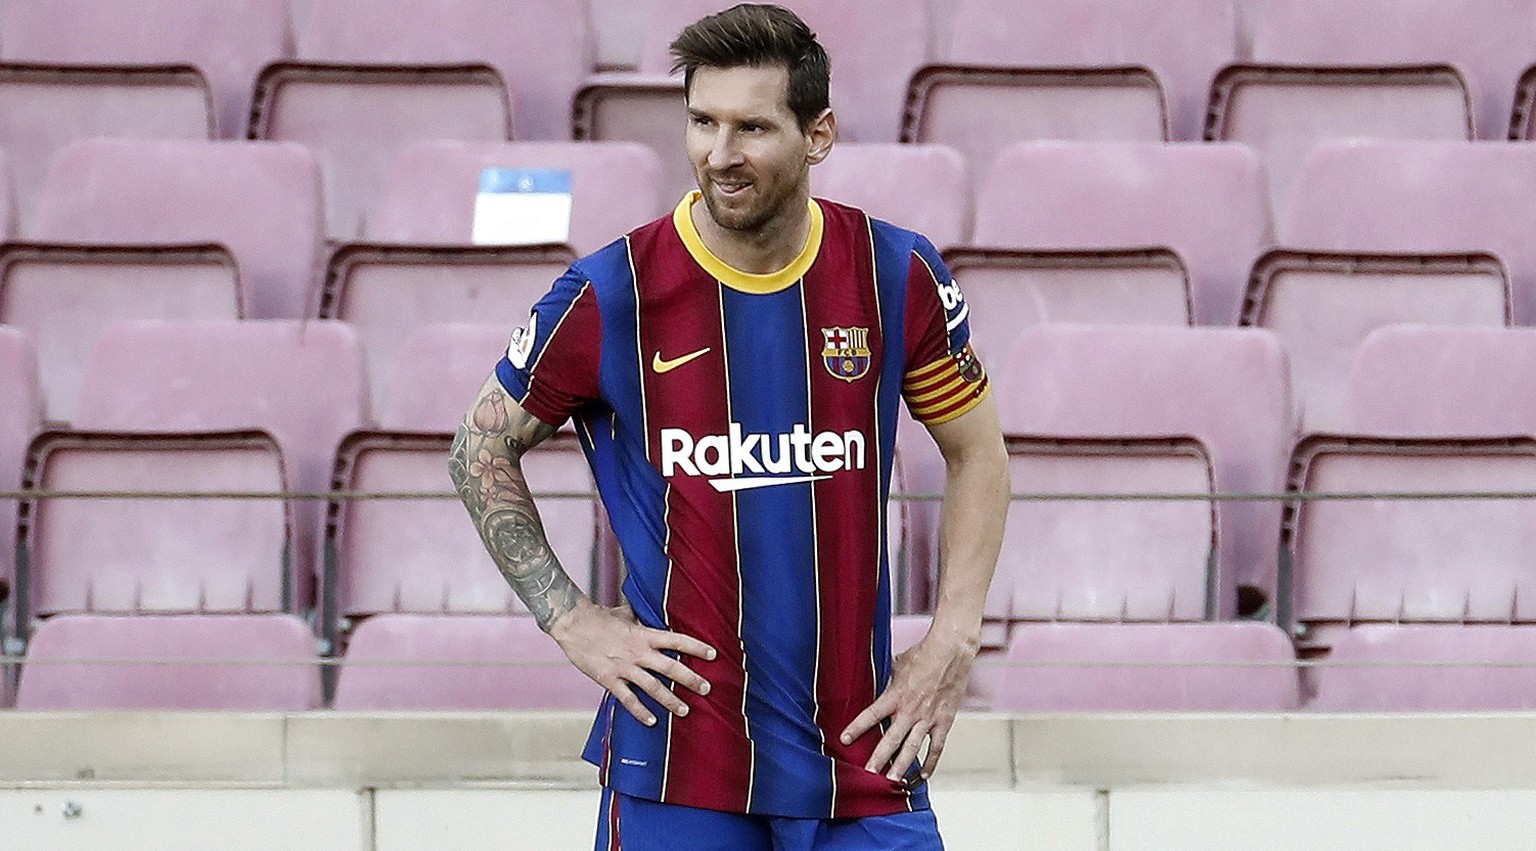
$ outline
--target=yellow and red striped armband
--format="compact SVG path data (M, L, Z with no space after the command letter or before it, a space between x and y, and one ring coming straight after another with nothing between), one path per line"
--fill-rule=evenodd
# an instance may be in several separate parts
M903 381L903 393L915 418L928 425L940 424L954 419L971 410L984 398L989 388L989 380L970 346L966 346L960 351L908 372Z

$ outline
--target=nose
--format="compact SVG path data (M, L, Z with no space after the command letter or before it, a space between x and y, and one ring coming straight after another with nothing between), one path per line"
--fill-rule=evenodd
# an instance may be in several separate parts
M708 165L713 170L718 171L727 169L739 163L741 157L735 134L727 128L719 128L715 134L708 158Z

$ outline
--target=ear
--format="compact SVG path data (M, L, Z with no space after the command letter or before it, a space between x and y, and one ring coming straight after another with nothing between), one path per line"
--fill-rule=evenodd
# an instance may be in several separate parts
M835 113L828 107L822 111L812 122L805 133L810 142L807 158L808 165L817 165L828 156L835 142L837 127Z

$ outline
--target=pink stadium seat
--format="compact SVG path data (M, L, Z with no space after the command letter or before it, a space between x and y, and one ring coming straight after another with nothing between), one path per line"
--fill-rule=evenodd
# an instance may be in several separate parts
M1022 3L999 0L960 0L953 9L948 46L940 60L977 66L1097 69L1143 67L1153 72L1166 93L1168 121L1175 139L1199 139L1207 88L1216 70L1235 57L1237 32L1236 15L1232 0L1184 0L1161 4L1156 15L1147 15L1144 5L1131 0L1034 0ZM1057 96L1070 101L1070 90Z
M893 656L898 656L918 643L927 633L931 625L931 615L897 615L892 618L891 629L891 648Z
M1451 712L1536 709L1536 679L1530 675L1536 663L1536 629L1524 626L1400 625L1377 624L1356 627L1339 638L1329 659L1342 664L1335 667L1323 666L1316 673L1319 689L1309 708L1324 711L1420 711Z
M1514 82L1536 52L1536 17L1528 0L1416 0L1410 4L1394 0L1352 0L1346 4L1322 0L1274 0L1266 4L1254 30L1253 57L1257 62L1320 66L1372 66L1452 64L1466 80L1477 139L1503 139L1509 120Z
M567 170L571 173L572 211L569 242L579 256L595 251L629 230L669 211L678 199L663 199L659 193L659 168L655 154L640 145L623 143L489 143L429 142L407 148L395 162L386 180L382 200L370 219L366 235L373 240L389 242L466 245L471 241L476 186L482 170L492 167Z
M245 302L234 257L220 245L109 246L12 242L0 245L0 322L25 329L37 343L47 419L63 423L73 419L89 349L106 325L132 319L182 320L237 319L245 314Z
M1344 428L1351 433L1411 437L1536 437L1536 381L1536 329L1447 328L1424 326L1390 326L1373 331L1360 347L1348 380L1344 403Z
M1032 624L1015 626L993 700L993 708L1008 711L1042 712L1077 711L1284 711L1298 708L1300 696L1293 649L1285 634L1271 624L1255 622L1163 624Z
M374 411L386 410L388 382L399 349L416 329L438 323L500 321L505 332L520 323L575 258L564 246L491 246L457 247L354 243L342 247L331 257L321 296L320 317L346 321L357 330L365 353ZM493 359L480 364L487 370Z
M1004 433L1075 438L1194 437L1209 450L1217 493L1279 493L1285 482L1285 461L1295 432L1285 358L1277 338L1259 330L1042 325L1023 333L1011 354L1006 374L996 389ZM1281 506L1273 501L1233 501L1216 506L1219 527L1218 590L1230 587L1273 599ZM1218 591L1216 616L1230 617L1238 603L1230 594ZM1014 478L1015 490L1030 491L1032 482Z
M811 169L813 195L862 208L870 215L925 234L940 249L967 242L971 224L971 185L964 160L955 149L940 145L838 143L829 158Z
M1536 594L1536 571L1529 558L1531 530L1536 528L1536 503L1518 499L1301 500L1289 506L1284 543L1294 570L1294 617L1309 644L1327 647L1340 630L1363 623L1528 623L1536 619L1529 602ZM1293 454L1291 488L1298 491L1364 493L1506 493L1536 490L1536 439L1502 437L1481 439L1335 438L1320 436L1303 441Z
M27 583L18 600L23 616L46 616L59 613L244 613L295 610L294 578L286 574L292 541L290 514L282 501L203 498L153 499L109 498L88 500L60 498L23 502L18 538L27 558L17 577ZM59 431L44 433L31 445L26 486L48 490L126 492L273 492L283 489L283 458L274 440L261 432L205 432L193 436Z
M1298 177L1294 197L1279 229L1280 244L1293 249L1359 252L1461 253L1492 252L1509 270L1516 325L1536 322L1536 243L1529 238L1536 226L1536 143L1476 143L1384 142L1331 144L1315 150Z
M530 616L462 616L377 615L358 626L341 670L333 706L343 710L378 709L391 710L594 709L604 690L571 665L554 641L541 632ZM369 664L396 660L420 660L420 665Z
M1280 337L1290 356L1292 383L1303 431L1336 431L1343 427L1344 389L1357 351L1375 329L1405 323L1463 326L1505 327L1513 320L1509 285L1503 265L1491 255L1384 255L1272 251L1259 261L1249 283L1242 324L1270 329Z
M130 323L109 327L92 350L76 422L78 427L118 431L166 432L258 428L275 435L288 466L285 482L293 491L324 492L329 485L335 450L344 436L368 422L366 385L359 340L353 329L341 322L246 322ZM293 503L296 532L295 574L305 579L296 589L300 606L310 602L308 577L316 576L316 548L322 529L324 505L320 499Z
M924 0L871 3L860 0L793 0L785 4L803 18L829 52L832 62L830 101L838 120L839 138L851 142L895 143L900 136L904 90L913 72L929 58L928 12ZM681 79L668 77L672 62L668 46L686 25L731 5L707 0L670 0L651 4L638 51L638 73L603 74L589 79L577 96L575 107L575 138L643 142L653 147L662 158L665 192L674 199L694 186L693 173L681 149L686 117Z
M251 83L264 63L291 53L286 0L249 0L234 5L223 0L118 0L108 3L97 0L8 0L3 18L4 42L0 54L6 61L46 65L109 66L192 66L207 83L199 85L199 101L206 101L209 85L220 137L234 137L242 133L250 105ZM128 87L119 88L117 97L135 98ZM202 109L203 124L211 130L209 110ZM106 75L100 75L96 84L106 82ZM115 108L103 102L107 112ZM75 74L87 73L83 66Z
M21 675L17 696L17 708L36 710L152 709L177 710L303 711L320 708L322 687L315 664L315 640L302 620L292 615L263 615L151 616L61 616L47 620L35 631ZM71 659L100 660L139 659L181 659L190 664L142 664L107 662L61 663Z
M298 145L102 139L74 142L55 159L47 177L34 239L56 242L143 245L153 243L214 243L226 246L235 257L252 318L300 318L313 315L315 298L312 281L319 258L321 231L318 172L312 157Z
M427 326L416 330L403 341L389 381L388 403L380 412L378 419L383 428L401 431L454 432L463 420L478 392L507 348L512 328L523 320L517 316L501 324L451 323Z
M1242 286L1254 261L1271 240L1263 168L1251 150L1238 145L1215 144L1187 145L1054 143L1012 146L1001 152L978 197L973 244L989 248L1036 249L1109 249L1165 247L1177 253L1189 271L1195 321L1210 325L1235 325L1241 306Z
M0 489L11 490L19 487L27 446L40 421L41 402L35 353L26 334L16 329L0 327L0 410L7 414L0 418ZM17 504L15 500L0 499L0 599L8 598L14 573L14 536Z

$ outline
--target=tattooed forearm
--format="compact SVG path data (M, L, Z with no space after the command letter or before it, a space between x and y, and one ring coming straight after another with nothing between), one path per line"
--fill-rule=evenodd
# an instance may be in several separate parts
M544 630L579 603L583 595L563 569L549 545L519 462L526 450L554 432L552 428L520 410L510 406L504 391L489 384L472 412L459 429L451 448L450 471L458 492L498 568Z

